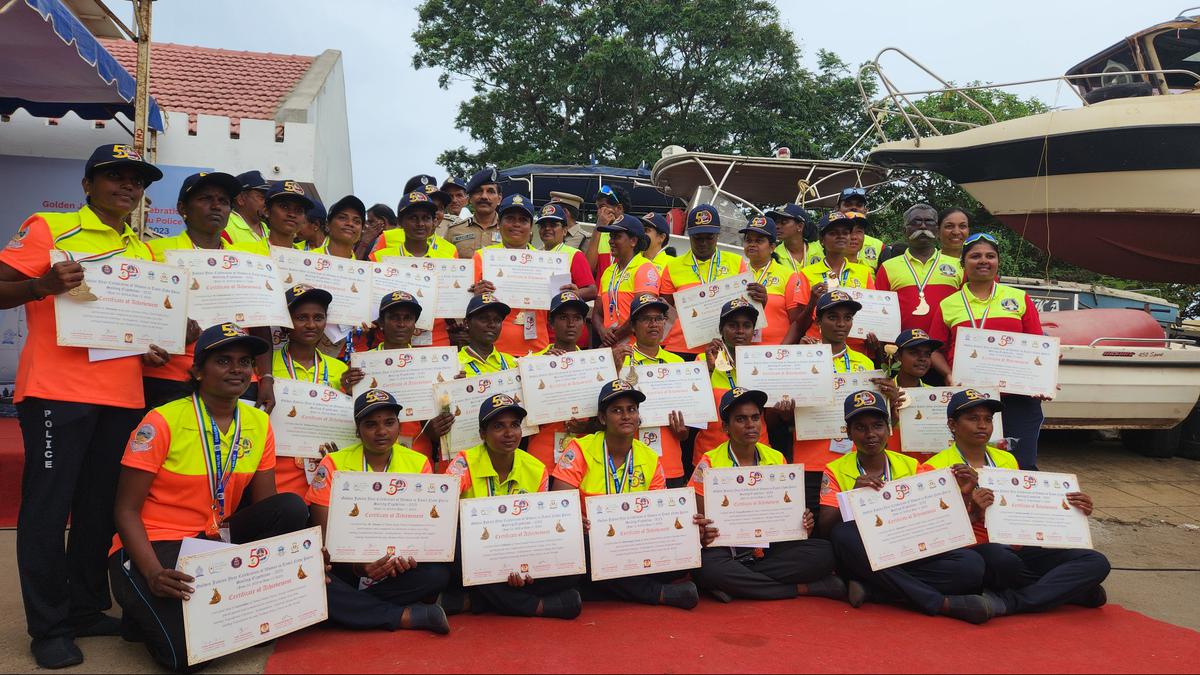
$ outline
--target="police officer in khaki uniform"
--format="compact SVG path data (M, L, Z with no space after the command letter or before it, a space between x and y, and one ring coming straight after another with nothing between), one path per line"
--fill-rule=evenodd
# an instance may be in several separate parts
M445 238L448 228L461 219L461 213L468 203L467 183L461 177L449 176L442 184L440 188L450 199L449 205L443 217L435 228L435 235Z
M448 228L446 237L457 249L459 258L471 259L475 252L489 245L501 243L501 237L496 209L502 199L496 167L491 167L475 173L466 186L472 214L469 218L461 219Z
M564 241L566 245L583 251L589 238L587 234L579 224L578 220L583 201L581 197L570 193L553 191L549 193L551 203L557 203L563 205L567 214L567 227Z

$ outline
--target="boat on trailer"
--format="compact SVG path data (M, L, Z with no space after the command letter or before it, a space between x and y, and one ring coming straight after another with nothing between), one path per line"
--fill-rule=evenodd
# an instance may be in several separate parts
M1194 186L1200 181L1200 15L1184 15L1138 32L1087 59L1057 77L1000 84L953 86L899 48L885 48L859 72L859 80L875 78L883 94L863 102L876 133L885 141L869 152L868 161L887 168L937 172L962 186L1006 226L1047 253L1083 268L1117 277L1150 281L1192 283L1200 281L1200 198ZM1079 107L1057 109L1000 123L970 95L973 91L1057 81L1078 98ZM990 121L984 125L941 119L923 112L914 101L927 96L955 98ZM939 87L915 91L899 91L880 63L885 57L906 60L936 80ZM896 138L897 126L906 137Z

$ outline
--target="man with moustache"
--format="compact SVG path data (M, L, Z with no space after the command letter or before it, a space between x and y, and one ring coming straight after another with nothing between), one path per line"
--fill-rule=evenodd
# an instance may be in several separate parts
M468 183L466 189L472 211L471 217L460 220L446 230L446 238L456 247L459 258L471 259L475 252L487 246L501 243L501 237L496 209L502 199L496 167L491 167L475 173Z
M270 189L270 182L265 179L260 171L249 171L236 176L241 188L239 194L235 197L225 230L222 236L228 243L237 244L260 241L267 237L266 222L266 196Z
M919 203L905 211L905 232L908 246L905 252L887 260L880 266L876 282L876 289L895 291L898 297L902 330L918 329L929 331L933 308L939 307L941 301L958 290L962 283L962 271L958 261L939 252L936 247L938 240L938 214L930 205Z
M260 240L235 244L230 248L260 255L269 256L271 246L294 248L295 237L306 220L307 211L315 205L297 180L283 180L272 184L266 198L266 207L268 236Z

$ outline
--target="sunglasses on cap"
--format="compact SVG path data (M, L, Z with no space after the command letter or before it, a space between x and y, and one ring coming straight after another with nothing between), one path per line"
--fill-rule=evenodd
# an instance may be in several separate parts
M599 189L600 194L615 198L615 194L612 188L608 185L604 185Z
M969 245L981 240L988 242L998 247L999 243L995 237L987 233L980 232L969 236L964 242L964 248Z
M844 199L855 196L861 197L865 198L866 194L865 188L848 188L843 190L841 195L842 199Z

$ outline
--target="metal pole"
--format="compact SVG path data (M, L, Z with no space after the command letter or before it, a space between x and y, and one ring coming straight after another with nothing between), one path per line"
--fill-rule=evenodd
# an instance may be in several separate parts
M137 33L138 54L136 73L135 114L133 140L133 145L139 154L146 155L147 149L146 136L148 128L150 64L150 35L152 0L133 0ZM137 206L132 215L139 236L144 238L146 226L144 201Z

